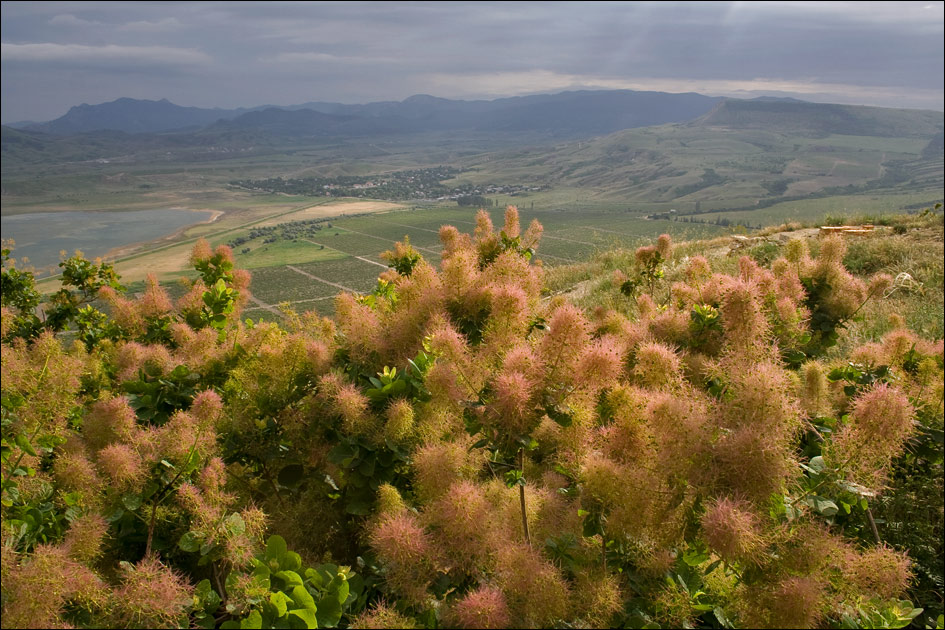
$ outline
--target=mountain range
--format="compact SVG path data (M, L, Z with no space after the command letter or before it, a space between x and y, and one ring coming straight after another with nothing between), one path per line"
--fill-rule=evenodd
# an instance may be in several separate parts
M208 126L222 130L238 128L263 129L277 134L352 135L469 129L484 131L558 130L562 134L607 133L621 129L689 120L707 112L722 99L692 93L678 94L622 90L618 91L583 91L476 101L451 100L427 95L416 95L401 101L386 101L358 105L324 102L314 102L286 107L267 106L233 109L208 109L178 106L165 99L154 101L123 98L97 105L85 104L73 107L63 116L53 121L14 125L22 130L57 135L70 135L108 130L135 134L193 130Z
M356 105L316 101L288 107L261 106L256 108L210 109L178 106L165 99L153 101L124 98L97 105L78 105L57 120L2 128L2 155L6 166L62 163L127 156L170 155L188 161L232 157L235 152L259 152L275 147L350 140L368 142L380 137L422 142L432 134L456 147L460 138L477 138L493 147L523 143L542 143L598 137L623 130L671 123L805 134L812 137L836 134L930 139L943 131L943 112L813 103L787 98L764 97L751 100L710 97L694 93L677 94L619 90L611 91L577 91L490 100L454 100L419 94L401 101L387 101Z

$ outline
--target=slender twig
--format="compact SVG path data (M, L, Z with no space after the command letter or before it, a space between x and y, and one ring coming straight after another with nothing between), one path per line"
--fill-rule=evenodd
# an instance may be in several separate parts
M606 574L607 570L606 545L606 536L602 525L601 540L602 545L601 550L601 555L602 567L605 574Z
M881 544L881 540L876 523L872 514L871 509L867 506L866 511L867 518L873 534L875 540L877 544Z
M158 504L156 500L152 505L151 515L148 530L148 534L146 546L145 556L150 556L154 531L156 523L156 512Z
M525 490L524 483L519 484L521 514L522 518L523 530L526 544L530 545L530 540L528 522L526 509ZM524 477L524 448L519 448L519 465Z
M215 583L223 604L225 605L227 600L227 594L225 588L225 584L221 580L219 569L216 563L212 563L212 572Z

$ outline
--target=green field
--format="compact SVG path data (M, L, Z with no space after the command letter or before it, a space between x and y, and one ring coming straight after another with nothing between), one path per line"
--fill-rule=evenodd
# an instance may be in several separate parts
M860 216L867 215L875 217L889 216L916 210L924 206L931 206L943 199L943 190L912 194L870 195L858 195L836 196L786 202L755 210L724 212L706 214L690 217L694 220L714 221L720 219L749 222L753 226L766 226L795 221L805 223L814 223L823 221L827 216Z
M247 317L266 319L276 317L270 308L286 303L297 311L315 310L329 315L333 309L332 297L343 289L361 293L368 292L375 286L377 275L386 269L379 255L406 236L428 261L438 265L441 246L437 232L442 225L451 224L464 232L472 232L475 225L475 211L467 208L433 207L379 213L375 215L336 219L316 237L258 245L251 241L249 253L235 252L237 266L249 269L253 275L252 291L256 302L247 312ZM634 247L667 231L679 240L718 235L727 231L716 225L694 225L662 220L648 220L624 211L590 210L578 213L526 210L521 212L523 227L535 217L546 229L536 257L551 266L582 261L600 252L619 247ZM490 214L495 225L501 227L505 210L491 209Z

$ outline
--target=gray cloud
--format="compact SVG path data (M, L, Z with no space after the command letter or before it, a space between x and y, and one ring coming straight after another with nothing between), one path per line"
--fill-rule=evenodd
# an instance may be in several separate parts
M79 102L102 102L119 97L168 98L183 105L233 107L324 100L355 102L396 99L423 92L448 97L489 97L585 87L647 89L741 95L788 93L815 100L943 109L944 2L553 2L549 3L239 2L130 3L120 2L4 2L2 26L2 120L54 118Z
M184 66L205 65L213 60L207 55L197 50L157 46L127 46L115 45L93 46L74 44L39 43L33 44L12 44L2 43L0 49L4 63L29 62L68 64L87 64L118 65L134 67L147 66Z

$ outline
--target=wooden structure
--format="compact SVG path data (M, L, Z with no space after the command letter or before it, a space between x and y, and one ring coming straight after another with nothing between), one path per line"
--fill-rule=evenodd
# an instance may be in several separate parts
M849 236L864 236L874 233L874 224L866 224L858 226L820 226L820 235L839 234Z

